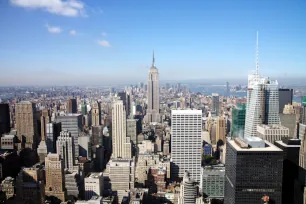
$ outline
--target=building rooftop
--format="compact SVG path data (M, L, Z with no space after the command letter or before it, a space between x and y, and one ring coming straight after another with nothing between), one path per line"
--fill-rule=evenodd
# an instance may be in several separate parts
M101 172L93 172L87 177L90 178L96 178L103 177L103 173Z
M17 103L19 104L33 104L29 101L21 101L19 102Z
M182 115L187 114L185 115L190 114L201 114L202 116L202 110L194 110L196 109L192 110L191 109L189 110L171 110L171 114L180 114Z
M300 145L295 145L287 144L282 141L275 141L275 143L277 143L285 147L300 147ZM298 140L300 139L295 139Z
M261 124L257 126L264 128L265 129L290 129L286 127L281 125L271 125Z
M257 152L278 151L282 151L282 150L271 143L267 141L264 141L265 145L265 147L251 147L249 144L247 148L244 148L238 145L235 141L236 140L228 140L229 144L234 147L237 151L246 152L255 151L253 152L259 151ZM252 137L251 140L253 139L253 141L260 141L261 139L257 137ZM248 144L247 142L246 144Z

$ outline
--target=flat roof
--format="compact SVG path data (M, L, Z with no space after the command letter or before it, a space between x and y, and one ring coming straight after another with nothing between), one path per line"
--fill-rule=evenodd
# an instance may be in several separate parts
M258 152L263 151L265 152L270 151L275 151L277 152L284 151L282 150L271 143L265 140L266 147L260 148L251 148L253 147L247 148L242 148L238 145L236 143L234 140L228 140L228 141L237 151L246 152L255 151L253 152L258 151Z
M193 110L189 109L191 110L171 110L171 114L176 114L180 115L178 114L182 115L187 114L185 115L192 114L201 114L202 116L202 110Z
M274 141L277 143L283 146L288 147L300 147L300 145L289 145L285 143L282 141ZM298 139L297 138L297 140L298 140Z
M261 124L256 126L261 127L265 129L287 129L285 130L289 129L288 130L290 129L286 127L281 125L271 125Z

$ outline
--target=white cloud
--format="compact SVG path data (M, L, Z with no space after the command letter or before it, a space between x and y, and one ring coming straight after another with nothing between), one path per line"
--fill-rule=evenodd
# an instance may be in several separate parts
M36 9L41 9L53 14L71 17L84 16L86 16L85 11L85 6L83 2L78 0L27 0L10 0L10 1L13 5L25 8Z
M58 34L62 32L62 29L60 27L52 26L51 26L47 24L46 26L48 31L51 33Z
M101 35L103 36L107 36L107 33L106 32L102 32Z
M105 40L102 40L98 41L98 44L104 47L110 47L111 46L109 42Z
M70 33L70 35L74 36L78 33L74 30L72 30L68 33Z

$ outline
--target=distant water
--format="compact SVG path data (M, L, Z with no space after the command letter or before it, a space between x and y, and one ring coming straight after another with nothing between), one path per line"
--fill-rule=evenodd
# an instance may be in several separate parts
M204 87L206 88L200 87L196 87L190 88L191 92L197 92L201 93L205 95L212 95L212 93L217 93L221 96L224 96L225 94L225 92L224 87L218 87L210 86L208 87ZM230 92L230 96L234 96L240 98L242 98L247 96L247 92ZM293 101L296 102L301 102L301 99L298 97L293 96Z

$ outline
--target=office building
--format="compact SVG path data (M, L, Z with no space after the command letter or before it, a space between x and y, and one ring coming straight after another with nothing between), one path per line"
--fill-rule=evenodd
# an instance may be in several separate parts
M201 149L202 119L202 110L172 110L171 115L172 113L171 120L172 121L171 128L171 154L172 162L173 166L171 168L172 178L180 177L184 176L185 171L189 171L192 178L196 181L200 182L201 160Z
M153 52L153 58L152 65L149 71L148 87L147 97L148 101L148 104L146 114L146 122L150 123L151 122L160 122L159 102L159 75L158 70L155 65L155 61L154 54Z
M135 171L135 179L139 185L145 186L145 183L148 178L148 169L151 167L149 166L154 166L158 164L159 160L159 155L155 154L151 154L147 153L148 154L143 154L139 153Z
M167 139L164 143L163 148L163 155L165 155L166 156L170 154L170 144L168 140Z
M61 130L61 123L57 123L53 122L54 123L47 123L46 126L46 138L47 152L50 153L56 153L56 142L57 138L60 134Z
M66 131L70 132L72 137L73 137L75 150L75 157L78 157L79 155L79 151L78 138L79 132L83 132L82 115L80 114L67 114L63 116L58 116L56 117L56 121L57 123L61 123L61 129Z
M222 140L224 143L226 138L226 136L225 138L226 130L226 121L224 117L220 116L217 118L216 125L216 141L219 142L217 141Z
M75 99L68 99L66 105L66 112L69 113L77 113L77 100Z
M102 196L103 192L103 174L102 172L98 173L95 173L93 172L85 178L85 198L86 200L90 200L93 196Z
M225 181L225 188L224 203L226 204L243 203L258 204L263 196L269 196L271 202L278 203L282 203L282 186L283 164L283 151L271 143L263 140L257 137L244 137L244 139L236 138L233 140L227 140L226 149L226 158Z
M281 149L282 149L284 153L283 162L283 172L282 193L282 203L300 203L296 201L300 200L303 197L301 191L295 189L299 189L299 185L297 185L299 177L298 178L299 172L299 160L300 140L298 139L293 139L285 138L280 141L275 141L275 145Z
M78 198L80 194L81 190L81 177L78 170L68 171L70 170L66 171L65 172L65 188L67 192L67 197L71 197L72 196L76 198Z
M262 124L257 126L257 136L262 139L265 140L269 141L270 143L274 144L275 141L279 141L283 139L284 138L289 138L289 128L285 127L281 125L266 125Z
M75 157L74 139L68 131L62 131L57 139L57 154L59 154L64 161L64 167L70 170L72 170L74 165Z
M91 110L92 120L92 126L97 126L101 125L101 104L97 101L95 102L94 102Z
M91 136L89 135L87 135L83 133L83 134L78 137L79 151L79 156L87 158L89 158L90 160L91 156L92 147L91 142Z
M292 104L293 96L293 89L281 89L280 87L279 92L279 113L283 113L283 112L285 105L290 104Z
M28 101L22 101L18 103L17 103L15 108L16 124L17 134L18 138L21 142L18 149L21 150L21 149L26 148L36 149L38 145L39 137L37 123L39 119L39 112L37 112L36 108L36 104Z
M107 165L107 170L109 173L109 177L111 185L111 189L114 191L123 190L127 191L134 188L135 169L135 165L134 160L124 159L111 159Z
M232 108L232 116L231 133L231 137L243 137L243 135L245 127L245 123L246 109L246 105L244 104L239 104L233 107Z
M103 145L103 126L94 126L92 127L92 131L91 142L92 146L101 145Z
M105 150L104 146L98 145L96 146L93 149L93 153L94 151L93 155L94 167L95 171L99 172L102 171L105 165L104 164L104 156Z
M1 138L1 149L4 150L17 150L17 143L18 145L17 137L14 135L3 135Z
M5 133L9 133L10 131L10 126L11 128L10 121L10 113L9 104L1 104L0 102L0 136Z
M220 199L224 198L225 177L225 166L223 165L215 165L213 166L206 166L201 168L201 174L200 187L201 191L205 198L215 199L214 198Z
M217 93L212 93L212 110L218 117L219 113L219 104L220 106L219 99L219 94Z
M32 167L26 168L22 168L19 173L16 179L16 190L17 194L16 195L19 200L26 201L29 203L34 204L43 204L45 199L45 194L44 175L44 171L43 166L37 164Z
M112 135L113 151L112 156L115 158L131 158L132 154L130 138L126 137L126 113L123 105L123 101L122 100L118 100L113 103L112 117Z
M49 153L46 158L45 161L45 172L46 178L45 193L47 197L55 197L62 202L65 201L66 196L65 187L64 162L59 154Z
M37 153L39 158L39 162L44 164L45 158L46 157L48 153L47 151L47 147L45 139L45 132L46 134L45 129L46 125L45 124L46 120L44 116L41 116L41 140L37 149Z
M184 174L183 181L181 185L179 202L177 203L182 204L194 204L196 203L196 199L198 195L198 193L197 182L192 178L190 173L187 170Z
M166 191L166 173L167 175L166 167L162 166L151 166L148 171L148 175L146 185L147 186L149 190L149 194L157 193L161 193Z
M86 115L87 113L87 105L86 104L82 104L81 107L81 111L82 115Z
M15 193L15 182L14 178L10 177L6 177L1 183L1 188L3 193L4 191L6 200L10 199L10 198L14 197Z
M127 119L127 137L129 137L133 143L133 145L137 145L137 128L136 124L137 120L135 119Z
M103 204L101 203L105 204L109 204L113 202L107 202L106 199L105 199L101 196L94 196L89 200L78 200L74 203L77 204Z

